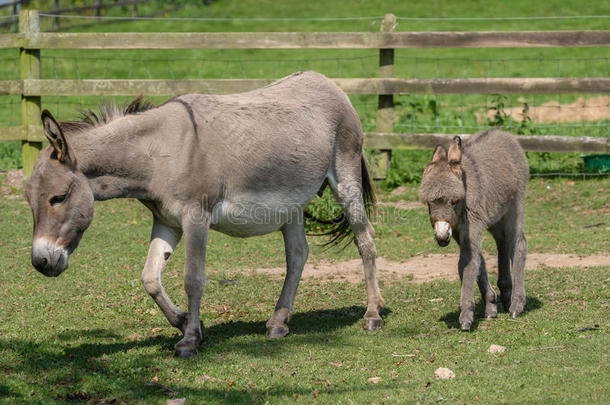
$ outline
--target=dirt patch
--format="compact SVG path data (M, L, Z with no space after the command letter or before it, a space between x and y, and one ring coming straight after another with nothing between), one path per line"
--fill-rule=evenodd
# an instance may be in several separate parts
M384 206L388 206L404 210L410 210L422 208L426 207L421 203L417 201L398 201L396 202L380 202L376 205L383 207Z
M6 172L6 176L0 187L0 194L5 197L9 199L14 199L21 198L25 180L27 178L24 174L22 168L18 170L12 170Z
M378 279L383 280L408 279L417 284L440 279L453 280L458 278L457 266L458 254L432 254L427 256L419 255L403 262L390 260L380 257L377 260ZM363 281L362 261L357 259L335 263L323 262L315 265L307 264L302 275L303 279L313 278L324 281L346 281L352 283L358 283ZM586 268L596 266L610 266L610 255L602 255L580 256L568 254L555 254L540 253L527 255L526 270L535 270L541 266L556 267L579 267ZM274 268L261 268L253 271L258 274L266 274L283 279L285 272L284 266ZM492 255L484 255L488 271L497 272L497 257Z
M400 195L409 192L409 189L405 186L400 186L391 191L391 195Z
M572 103L566 104L561 104L556 101L551 101L544 103L539 106L530 106L528 115L534 123L548 123L587 122L605 120L610 119L610 97L606 96L601 96L587 99L581 98ZM505 113L510 116L514 120L520 122L523 118L522 112L523 106L518 107L504 108ZM486 113L476 113L477 119L480 123L484 123L486 118L493 119L495 111L489 111Z

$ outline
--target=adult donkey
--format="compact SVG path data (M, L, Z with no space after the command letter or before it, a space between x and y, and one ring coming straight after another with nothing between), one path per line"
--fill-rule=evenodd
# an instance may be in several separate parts
M287 271L282 291L273 314L267 323L267 336L285 337L297 288L308 253L303 221L303 209L315 195L329 184L345 215L335 229L335 239L352 231L363 262L367 291L367 308L364 326L370 330L379 329L383 322L378 312L384 303L376 280L374 231L367 217L367 205L374 205L374 189L363 156L363 135L359 118L345 93L323 75L312 72L294 74L253 92L220 96L193 94L176 97L155 108L137 99L123 111L108 106L98 115L89 111L81 121L58 124L47 110L41 114L45 133L51 144L41 152L26 190L26 197L33 211L34 225L31 264L45 276L58 276L67 268L69 255L73 252L93 217L94 200L128 197L137 198L152 211L154 219L149 251L142 275L143 284L173 326L181 330L185 336L174 346L178 357L191 357L204 339L204 329L199 317L200 305L206 282L204 267L209 228L232 236L247 237L281 230L285 244ZM188 313L172 304L161 283L161 272L183 234L186 253L184 286L188 299Z

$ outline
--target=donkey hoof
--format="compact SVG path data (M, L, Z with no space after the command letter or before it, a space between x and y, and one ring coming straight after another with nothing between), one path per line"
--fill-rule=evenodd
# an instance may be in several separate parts
M176 348L175 351L175 357L185 359L190 358L196 355L197 354L197 350L196 349L182 348Z
M509 310L509 312L512 318L516 318L520 316L523 312L523 309L524 305L511 305L511 307Z
M266 337L267 335L267 337L272 339L279 338L286 336L289 332L289 330L287 326L281 325L277 325L275 326L271 326L267 327Z
M369 331L373 331L380 330L384 324L384 322L382 318L369 318L364 320L364 329Z
M460 325L460 330L465 332L469 332L471 329L471 325L473 325L469 322L462 322Z

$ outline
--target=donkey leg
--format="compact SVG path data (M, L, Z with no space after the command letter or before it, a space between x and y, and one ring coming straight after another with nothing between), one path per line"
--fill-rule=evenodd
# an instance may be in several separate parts
M502 220L493 226L490 230L495 240L498 253L498 280L497 284L500 291L500 297L505 311L508 311L511 302L512 286L512 281L510 271L510 261L508 241L506 235L506 229L503 218Z
M183 326L186 317L186 313L176 306L167 295L162 285L161 278L162 272L182 234L181 230L169 227L156 218L154 218L151 240L147 258L142 274L142 281L146 290L155 301L168 320L171 325L182 330L184 333Z
M381 328L384 322L379 313L380 309L384 307L385 303L380 291L376 274L376 248L374 240L374 230L367 217L364 202L362 196L362 188L359 182L346 182L340 182L333 187L338 201L345 213L351 229L355 236L355 242L363 261L363 267L367 291L367 310L364 316L364 328L367 330L377 330Z
M512 250L512 274L514 283L509 311L512 317L516 318L523 312L526 301L526 297L524 281L524 274L527 251L527 243L523 232L524 224L524 206L525 196L516 196L514 204L514 213L511 218L511 224L510 231Z
M299 218L294 218L283 226L281 230L284 238L287 267L287 272L281 294L275 308L275 312L266 324L267 330L267 336L270 338L278 338L287 335L289 331L287 324L290 319L296 293L303 269L308 256L309 249L305 234L302 213Z
M496 303L497 297L496 293L493 288L490 284L487 273L484 258L480 253L480 264L479 273L477 279L478 286L485 304L485 317L488 319L492 319L497 317L497 307Z
M380 310L386 305L380 291L376 274L376 249L374 239L374 232L371 224L367 221L364 225L355 221L352 225L352 229L355 235L355 240L360 254L363 260L363 266L367 291L367 310L364 316L364 329L369 330L378 330L383 326L384 322L379 313Z
M481 247L483 231L479 225L470 223L468 231L461 232L460 255L458 264L458 268L461 280L461 293L459 322L461 331L470 331L474 319L474 310L475 306L474 297L474 282L478 279L481 263Z
M197 348L204 340L205 330L202 322L199 318L201 299L206 286L205 269L205 260L206 248L210 223L208 214L202 220L196 223L187 218L184 222L183 227L185 238L185 246L186 256L184 285L188 301L188 311L186 315L186 320L184 328L184 336L175 346L175 356L185 358L193 356L197 354Z

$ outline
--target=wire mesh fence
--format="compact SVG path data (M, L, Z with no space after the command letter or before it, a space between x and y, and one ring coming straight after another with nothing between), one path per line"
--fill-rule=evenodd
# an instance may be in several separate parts
M379 75L379 51L375 49L280 49L114 50L68 50L43 49L41 79L156 79L171 80L194 79L276 79L297 71L315 70L333 78L371 78ZM415 94L394 96L395 108L393 131L400 133L471 133L488 128L502 126L512 132L526 134L610 137L610 102L607 94L575 94ZM491 78L594 78L610 76L610 55L606 48L578 48L577 52L566 48L506 49L395 49L393 77L411 79ZM324 18L314 17L283 18L249 17L212 17L206 18L110 15L104 16L71 16L48 13L41 13L41 30L52 30L51 23L56 20L146 24L160 31L171 26L173 31L212 30L264 30L272 27L272 31L378 31L384 16ZM422 18L403 16L396 17L401 29L416 30L426 24L425 30L438 29L442 24L467 23L475 28L484 29L486 20L510 24L526 24L535 21L607 21L610 16L575 16L500 18ZM80 110L96 107L102 101L124 103L129 101L129 97L44 96L41 107L51 110L59 119L75 119ZM374 95L350 95L352 102L360 115L365 132L375 132L377 125L378 97ZM0 96L0 126L19 125L19 96ZM0 50L3 80L20 79L18 49ZM162 102L164 97L152 97L152 102ZM130 30L138 31L137 25L130 25Z
M279 78L301 70L316 70L330 77L376 77L379 67L379 54L370 50L288 50L194 50L186 52L168 51L81 51L77 54L64 51L44 50L42 57L42 79L218 79L237 78L242 79ZM498 95L456 94L405 95L395 96L396 110L394 128L395 132L414 133L470 133L494 126L502 126L515 133L610 137L610 98L604 94L575 94L520 94ZM415 57L398 54L395 65L395 76L405 78L577 77L608 77L610 70L610 57L554 58L512 57L508 58L442 57ZM101 101L95 97L45 97L43 103L50 105L59 116L68 118L82 108L92 108ZM375 131L378 100L376 96L352 95L351 99L359 113L366 131ZM128 98L114 98L125 102Z

